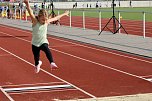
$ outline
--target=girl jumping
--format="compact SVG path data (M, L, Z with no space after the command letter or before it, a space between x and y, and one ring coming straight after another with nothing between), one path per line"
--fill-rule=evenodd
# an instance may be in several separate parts
M35 71L37 74L40 70L41 64L42 66L42 61L39 60L40 56L40 50L44 51L46 55L46 56L50 63L50 67L53 69L54 69L58 68L56 64L54 63L52 55L50 50L48 46L49 43L47 39L47 27L49 23L50 25L50 22L56 21L60 19L60 18L64 16L68 16L69 12L70 11L64 11L66 12L53 18L48 18L48 14L46 10L45 9L41 9L39 12L37 17L34 15L32 10L29 4L29 0L24 0L24 2L27 8L27 10L29 14L32 21L32 51L34 56L35 64Z

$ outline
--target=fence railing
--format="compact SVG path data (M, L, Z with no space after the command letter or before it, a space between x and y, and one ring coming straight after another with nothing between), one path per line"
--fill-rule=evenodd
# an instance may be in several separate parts
M115 15L119 22L116 22L116 28L119 28L121 24L125 30L126 30L128 34L139 35L144 37L152 37L152 13L148 12L139 12L121 11L117 11L114 13L118 13ZM104 15L101 13L113 13L110 11L81 11L79 10L80 13L78 15L80 16L72 16L72 12L76 12L74 11L70 11L70 15L69 18L67 17L62 18L61 20L61 24L66 26L69 25L71 27L79 27L84 29L89 28L87 29L92 29L101 31L106 24L108 23L108 24L106 28L105 27L105 31L113 30L114 25L112 24L114 23L112 19L111 22L107 23L112 16L112 15L106 18L106 16L104 19ZM121 27L118 31L118 33L125 33L125 32ZM86 13L90 13L92 14L96 13L96 16L91 16ZM131 14L129 18L125 17L126 14ZM136 17L134 15L138 16L137 17L137 20ZM60 13L60 11L57 12ZM139 14L134 14L137 13ZM147 18L146 16L147 14ZM133 17L135 18L132 18Z

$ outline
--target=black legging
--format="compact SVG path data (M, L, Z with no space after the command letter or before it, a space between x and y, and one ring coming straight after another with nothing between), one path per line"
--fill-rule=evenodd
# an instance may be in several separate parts
M48 48L48 44L46 43L43 44L39 47L37 47L33 45L32 46L32 50L34 57L35 62L35 66L37 66L39 62L40 52L40 50L44 51L46 55L46 56L50 63L54 62L53 61L53 59L50 49Z

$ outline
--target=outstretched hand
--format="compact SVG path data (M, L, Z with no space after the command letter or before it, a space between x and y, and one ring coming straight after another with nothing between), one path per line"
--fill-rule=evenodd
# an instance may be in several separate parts
M66 10L64 14L67 16L69 16L69 11L67 9L67 12Z

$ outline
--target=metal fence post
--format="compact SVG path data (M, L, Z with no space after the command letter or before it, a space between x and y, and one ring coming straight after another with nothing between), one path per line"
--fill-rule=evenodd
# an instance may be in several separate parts
M83 10L83 29L85 29L85 12Z
M60 11L58 9L58 15L60 15ZM60 24L59 25L60 27Z
M143 12L143 36L145 39L145 12Z
M70 13L70 27L72 27L72 19L71 10Z
M101 11L99 11L99 31L101 31Z
M119 23L122 23L121 22L121 16L119 11L118 11ZM119 29L119 31L119 33L121 33L121 29ZM119 24L119 27L120 28L121 25Z
M25 18L27 22L27 10L25 10Z

